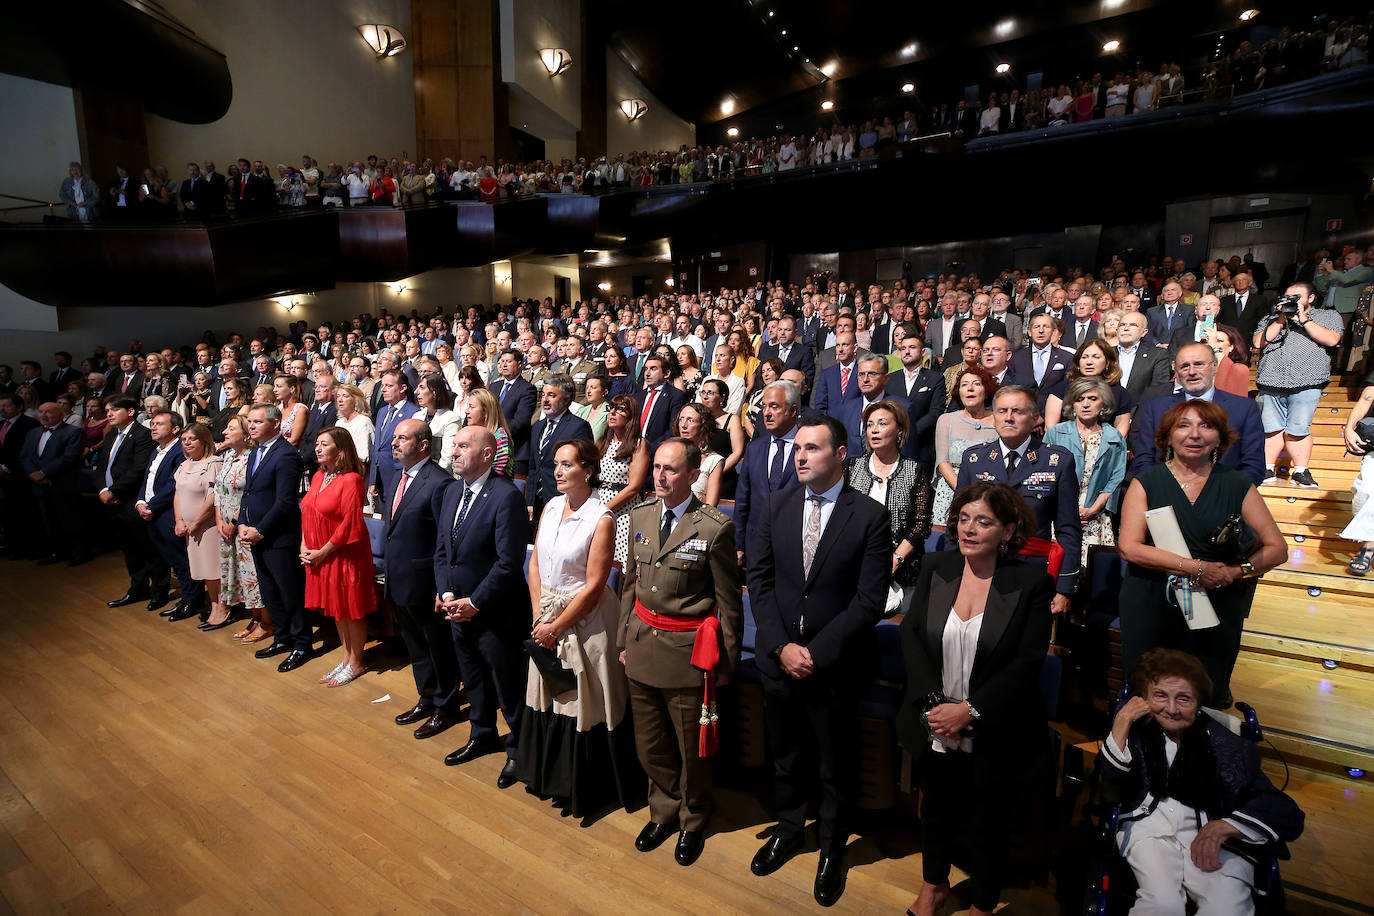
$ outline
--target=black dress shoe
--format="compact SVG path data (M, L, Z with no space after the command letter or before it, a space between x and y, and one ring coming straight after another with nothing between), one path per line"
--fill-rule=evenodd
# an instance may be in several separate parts
M819 862L813 893L817 903L824 907L832 906L838 901L844 892L846 881L846 870L843 855L829 856L822 855Z
M166 615L169 622L177 622L183 620L189 619L198 615L198 610L184 604L178 604L171 613Z
M682 830L679 835L675 849L674 857L678 864L685 867L690 866L696 862L704 847L704 832L699 830L694 831Z
M509 788L518 782L518 778L516 770L516 761L514 757L508 757L497 779L497 787L503 790Z
M478 740L470 739L463 747L447 755L444 759L445 766L457 766L478 758L504 749L504 742L497 736L492 736L486 739Z
M282 673L289 672L301 667L312 658L312 654L308 650L293 649L290 653L279 665L277 670Z
M37 566L43 566L54 565L63 561L64 558L58 554L54 553L52 554L46 555L37 560Z
M165 618L170 618L174 615L186 610L186 606L184 602L178 601L175 605L159 612L159 616Z
M774 836L757 852L751 863L751 871L758 876L767 876L778 870L788 859L803 847L802 837L787 838Z
M429 718L434 712L434 708L427 704L420 702L407 711L396 716L394 720L397 725L404 726L415 724Z
M203 623L197 629L204 631L212 631L221 629L229 626L239 621L240 618L236 617L234 614L230 614L221 622L217 624Z
M265 659L273 657L277 655L292 651L292 646L287 643L275 642L268 647L262 649L256 650L254 654L256 658Z
M639 852L647 853L659 847L664 841L678 830L677 823L659 824L650 820L640 832L635 841L635 847Z
M452 716L436 710L428 719L415 730L414 737L419 740L423 740L439 734L461 721L458 717Z
M147 604L147 610L152 611L157 611L166 606L170 599L167 595L155 596L150 599Z
M119 598L107 602L107 607L112 608L117 608L126 606L148 600L148 596L135 594L132 592L127 592Z

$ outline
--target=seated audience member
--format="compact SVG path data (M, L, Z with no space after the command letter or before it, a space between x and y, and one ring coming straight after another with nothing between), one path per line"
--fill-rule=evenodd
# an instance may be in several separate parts
M1054 581L1042 570L1015 558L1038 524L1022 496L1006 485L980 481L961 489L949 511L957 549L926 556L915 584L911 611L900 625L908 682L897 726L899 740L919 767L921 790L922 887L910 913L933 916L949 896L949 875L957 847L971 852L966 865L972 887L972 914L991 914L997 906L1004 878L1007 835L1042 748L1046 748L1047 723L1038 680L1049 644Z
M1374 420L1370 420L1374 401L1374 372L1364 380L1364 387L1342 430L1343 439L1348 451L1357 456L1362 456L1359 474L1352 485L1353 496L1351 506L1353 516L1351 521L1341 533L1342 538L1360 543L1359 548L1348 564L1350 574L1361 576L1368 574L1374 557L1374 494L1374 427Z
M715 426L703 405L688 403L679 412L676 425L676 432L679 437L693 443L700 453L699 473L691 486L692 495L704 504L714 506L719 504L722 470L726 457L710 448Z
M81 565L89 560L88 534L80 516L80 493L84 436L81 430L63 421L62 408L55 402L45 402L38 407L36 427L29 428L20 451L17 470L28 478L33 500L37 506L43 545L38 563L43 566L66 560L69 566ZM33 525L30 519L22 527L29 528Z
M1174 356L1173 364L1175 383L1175 392L1145 401L1139 409L1129 437L1132 447L1131 476L1136 476L1157 462L1156 451L1151 445L1164 414L1179 402L1198 400L1215 402L1229 416L1234 442L1222 453L1221 460L1229 466L1240 470L1258 486L1265 481L1263 425L1257 405L1250 399L1218 390L1213 386L1217 367L1216 356L1206 344L1185 344Z
M901 603L895 607L890 595L886 611L888 615L907 609L930 527L931 490L919 463L901 453L910 436L911 424L905 406L894 400L881 400L865 407L861 420L864 429L865 449L846 459L846 478L850 487L868 496L886 508L890 515L893 584L902 592Z
M1128 391L1120 385L1121 373L1116 349L1100 338L1094 338L1083 343L1073 357L1073 364L1067 376L1049 388L1044 395L1046 429L1056 426L1067 413L1064 407L1065 390L1073 380L1086 377L1100 377L1107 383L1112 394L1114 407L1108 414L1107 419L1124 438L1129 432L1132 413L1135 403Z
M234 638L250 644L272 637L275 627L266 614L250 546L239 537L233 521L239 510L247 480L249 453L254 446L246 419L235 416L226 423L223 438L223 446L218 455L216 477L214 482L215 520L219 538L220 601L226 611L241 604L249 619L248 626L234 634ZM212 609L208 625L219 623L216 610Z
M992 441L998 437L990 409L993 396L1000 386L984 368L976 367L963 371L955 380L955 411L941 415L936 422L934 453L937 477L932 498L932 526L942 531L946 529L949 508L953 499L964 454L974 446Z
M1208 332L1215 328L1221 305L1220 297L1210 294L1199 297L1193 309L1193 315L1174 331L1168 343L1170 352L1176 352L1179 347L1186 343L1209 342Z
M1052 606L1055 614L1067 611L1079 572L1081 523L1078 505L1078 475L1072 454L1060 446L1046 445L1031 433L1040 418L1036 409L1033 391L1029 388L1010 386L999 388L993 397L993 416L998 442L970 447L963 455L957 480L956 492L976 481L1006 483L1024 496L1037 520L1037 527L1029 536L1055 540L1063 547L1065 555L1060 570Z
M738 467L739 473L735 501L736 542L739 563L745 566L748 553L773 493L797 482L794 454L794 443L799 407L799 394L795 383L784 380L769 385L765 389L761 414L763 426L767 434L750 442Z
M1126 440L1118 430L1104 421L1116 410L1112 387L1101 377L1085 375L1069 383L1063 396L1070 418L1048 428L1044 439L1047 444L1061 446L1073 454L1079 475L1079 511L1082 528L1081 547L1082 567L1086 567L1090 546L1113 546L1115 542L1113 520L1120 502L1120 488L1125 475L1127 452Z
M1138 886L1133 912L1184 912L1189 900L1198 905L1198 913L1253 913L1254 849L1295 841L1303 831L1305 815L1290 797L1275 787L1263 772L1256 744L1238 735L1203 710L1213 694L1213 685L1202 663L1187 653L1171 649L1155 649L1143 655L1130 675L1134 694L1117 711L1100 757L1107 795L1124 805L1115 842L1132 869Z
M155 415L150 422L150 431L154 447L149 459L135 506L139 515L147 525L148 537L166 565L176 577L180 591L180 597L177 603L159 614L175 621L199 615L204 595L203 585L191 576L185 538L176 533L177 521L173 506L176 490L176 469L186 459L180 441L183 422L179 415L165 411Z
M1040 312L1030 319L1028 329L1030 342L1027 347L1014 351L1009 362L1009 370L1017 383L1038 390L1037 410L1042 411L1050 389L1067 375L1073 364L1074 352L1055 347L1052 341L1056 320L1046 312Z
M1251 478L1221 460L1236 441L1227 412L1223 405L1200 399L1176 403L1166 411L1157 426L1153 445L1160 463L1146 467L1129 486L1122 505L1118 550L1129 566L1119 600L1124 669L1131 670L1146 650L1159 647L1182 649L1200 658L1213 682L1218 709L1231 706L1230 678L1239 649L1244 620L1249 614L1259 576L1287 561L1287 545ZM1188 549L1187 557L1155 546L1146 524L1145 511L1170 506ZM1238 512L1258 539L1258 548L1247 558L1238 558L1213 542L1219 528ZM1182 588L1186 606L1193 590L1203 590L1221 623L1210 628L1189 629L1184 610L1178 610L1177 590ZM1190 344L1180 351L1181 358L1190 359L1190 351L1207 349Z
M300 505L302 534L299 559L305 570L304 608L318 610L335 620L343 648L343 661L319 680L330 687L344 686L365 673L363 653L366 642L366 616L377 609L371 544L361 511L366 488L363 476L363 465L354 448L351 434L338 426L321 429L315 445L318 468Z
M173 535L184 539L189 573L205 594L205 599L198 611L205 620L200 629L218 629L230 623L228 607L220 605L220 538L215 522L215 509L213 488L218 468L214 459L215 447L210 431L200 424L192 424L181 433L180 444L184 458L175 469L172 511L174 522ZM180 615L173 614L168 619L177 620Z

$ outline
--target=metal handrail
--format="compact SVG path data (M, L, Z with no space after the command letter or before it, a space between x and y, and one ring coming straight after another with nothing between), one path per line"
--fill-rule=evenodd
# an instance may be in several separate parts
M22 210L33 209L41 207L49 207L49 215L54 215L53 207L60 206L65 206L64 202L52 202L15 195L0 193L0 198L23 201L28 202L24 205L15 207L0 208L0 213L5 213Z

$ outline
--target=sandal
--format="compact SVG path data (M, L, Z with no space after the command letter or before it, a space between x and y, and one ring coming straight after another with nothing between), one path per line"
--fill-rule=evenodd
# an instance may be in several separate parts
M232 639L239 640L243 639L252 633L255 629L256 625L256 621L250 621L249 625L243 629L232 635Z
M343 686L361 676L364 671L354 671L348 664L344 664L332 675L327 684L330 688Z
M273 637L276 631L267 631L260 628L257 632L244 637L241 641L242 644L250 644L262 641Z
M1363 576L1369 572L1371 567L1371 561L1374 560L1374 548L1369 548L1361 548L1348 564L1348 571L1353 575Z
M346 662L341 662L333 669L319 678L318 683L325 684L331 680L343 670L346 666Z

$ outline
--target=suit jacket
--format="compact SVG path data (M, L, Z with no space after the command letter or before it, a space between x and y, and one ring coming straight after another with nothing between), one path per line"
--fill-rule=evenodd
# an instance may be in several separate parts
M944 409L947 393L943 373L937 370L920 369L909 387L906 383L906 376L902 370L890 375L885 394L906 399L911 427L910 440L902 452L922 464L932 464L935 460L935 425Z
M71 381L82 378L76 369L71 366L54 370L50 375L48 380L50 388L55 391L60 393L65 391L67 384Z
M648 443L651 455L664 440L674 435L674 422L678 412L687 402L686 394L665 381L659 387L647 425L641 430L641 434ZM649 397L649 391L639 391L636 396L642 416L643 408Z
M175 443L165 454L156 471L153 482L153 498L145 503L156 518L172 510L175 493L175 470L186 459L179 443ZM157 446L154 442L136 489L137 501L142 501L148 471L157 452Z
M76 205L75 192L74 188L79 181L83 196L84 205L87 220L94 220L98 218L101 198L101 191L95 181L85 176L79 179L74 179L68 176L61 183L59 198L67 204L67 210L68 218L78 221L81 217L79 209Z
M1175 330L1194 319L1196 314L1194 309L1179 302L1175 304L1173 320L1169 321L1167 317L1165 305L1161 302L1157 304L1146 312L1147 326L1157 341L1164 342L1170 341Z
M109 489L114 497L123 503L131 502L138 495L150 457L155 447L149 430L134 421L126 430L124 441L115 455L112 468L110 464L110 452L119 434L116 429L110 426L98 449L95 470L100 487L103 488L107 469L111 471L112 483Z
M337 425L338 419L336 405L331 401L322 411L312 406L309 411L307 425L299 446L305 469L312 471L318 464L314 454L315 444L321 429Z
M847 451L848 456L861 456L867 453L866 432L862 417L866 405L863 396L856 399L845 399L833 409L831 414L843 424L848 434ZM890 400L909 412L909 403L905 397L895 394L888 394L884 391L877 400ZM909 438L901 450L901 454L915 460L916 443L914 438ZM915 420L909 417L913 425Z
M143 372L137 370L131 377L126 388L124 384L125 374L117 368L107 374L107 382L106 391L110 394L122 394L137 400L141 395L144 385L145 377Z
M84 448L84 432L78 427L61 422L54 427L43 452L39 454L39 443L44 431L40 424L27 431L20 454L19 465L25 475L39 471L51 481L53 491L75 492L79 489L82 452Z
M714 371L713 355L717 346L728 341L728 334L723 337L719 334L712 334L705 339L703 350L703 355L701 361L701 366L708 371ZM637 353L628 365L633 375L636 368L637 358ZM760 360L764 358L760 355Z
M1043 570L1009 557L998 562L988 594L969 683L967 701L980 713L973 753L995 762L1005 769L1020 766L1025 751L1043 744L1047 722L1038 681L1050 641L1053 582ZM917 760L931 747L931 737L921 715L924 698L932 692L943 692L943 635L964 571L964 558L958 550L925 556L916 583L912 609L900 624L903 656L908 674L906 695L898 715L897 730L899 741Z
M194 180L187 178L180 183L179 196L186 209L184 214L189 218L199 218L223 211L223 192L217 194L214 185L202 176Z
M1004 330L1004 336L1008 339L1012 350L1022 349L1026 344L1024 324L1020 316L1008 311L999 319L995 319L1002 323ZM990 317L989 321L995 320ZM987 334L985 329L985 339Z
M787 369L795 369L802 372L806 380L808 390L814 387L817 369L814 352L800 340L794 340L788 351L788 357L784 362ZM779 347L775 344L765 344L760 349L758 358L761 363L771 358L779 356ZM761 368L756 375L756 388L761 384Z
M752 551L752 542L765 515L771 492L769 486L769 452L773 438L765 431L749 442L742 458L736 468L737 480L734 515L737 529L737 549ZM798 483L794 459L794 449L783 462L782 480L778 489L781 490Z
M1254 400L1215 389L1212 401L1225 410L1230 420L1232 431L1238 437L1221 457L1221 462L1246 474L1258 486L1262 484L1265 472L1264 455L1264 429L1259 409ZM1130 429L1130 440L1134 456L1130 466L1130 476L1134 477L1158 461L1154 447L1154 437L1167 410L1186 398L1181 391L1145 401L1139 409Z
M1025 347L1013 353L1008 364L1008 369L1014 376L1018 383L1039 389L1038 406L1043 409L1048 390L1067 376L1074 356L1073 351L1055 347L1050 349L1041 381L1037 384L1035 380L1035 360L1033 347Z
M249 452L248 474L235 524L254 527L262 537L257 548L298 550L301 537L300 487L303 474L303 466L300 453L283 438L279 437L270 444L266 456L259 459L260 445Z
M1061 344L1066 343L1070 345L1064 348L1076 351L1079 344L1077 333L1077 320L1068 323L1065 337ZM1086 329L1085 341L1094 339L1099 336L1099 321L1090 320Z
M819 352L814 360L817 373L823 372L830 367L836 364L835 348L833 346ZM874 355L871 351L862 347L856 347L854 362Z
M963 453L955 492L976 481L990 481L1009 485L1021 494L1037 520L1037 529L1032 536L1048 539L1052 536L1064 548L1064 556L1056 587L1059 593L1072 595L1081 560L1081 524L1078 505L1079 481L1076 462L1071 452L1059 446L1048 445L1033 435L1009 480L1006 470L1006 457L1000 440L973 446Z
M891 340L892 322L888 319L870 329L870 343L869 348L872 352L885 355L893 352Z
M376 424L373 451L370 461L369 473L370 483L384 493L389 492L401 467L392 454L392 439L396 426L403 420L413 418L418 412L417 406L408 400L398 404L399 410L394 418L388 418L392 406L384 403L379 408L380 412L374 416Z
M505 478L490 474L479 495L471 502L463 528L454 539L453 530L466 484L458 481L431 496L432 513L437 523L437 543L432 560L436 594L451 592L456 596L468 598L479 614L460 625L486 627L510 639L528 637L532 616L528 585L523 571L529 527L525 504L517 487Z
M810 319L802 318L797 318L797 337L806 345L813 349L818 349L819 343L819 333L822 326L822 321L818 315L813 315Z
M528 468L530 445L530 433L538 397L534 386L518 374L506 392L504 380L497 380L491 387L493 395L497 396L508 426L511 438L512 460L522 468Z
M0 464L7 468L16 476L21 476L20 456L23 451L28 432L40 426L34 418L21 413L15 419L4 441L0 446ZM4 421L0 421L2 427Z
M738 665L743 624L741 583L736 558L735 527L728 516L692 496L685 514L678 519L667 542L659 547L659 532L663 510L661 499L651 499L630 512L630 557L622 590L617 644L625 653L626 674L635 681L659 688L692 688L700 686L703 672L691 664L696 631L672 632L648 627L635 613L636 602L657 613L677 618L720 617L722 648L718 672L730 675Z
M561 441L581 438L592 439L591 429L588 423L568 410L559 418L557 426L545 447L539 447L550 419L542 418L532 426L530 440L530 462L525 489L526 503L531 506L541 505L557 495L552 456L556 444Z
M833 416L841 401L847 399L858 399L860 395L857 378L858 360L853 363L848 385L841 394L841 366L837 363L833 363L820 372L812 402L816 410Z
M964 317L956 315L947 336L945 332L943 315L937 312L930 319L925 328L925 346L935 355L942 355L949 347L951 340L946 338L954 338L958 333L958 328Z
M223 174L215 172L202 175L202 179L207 185L206 195L208 208L208 212L215 213L224 213L227 209L226 199L227 191L227 180Z
M1137 412L1147 389L1167 382L1172 374L1172 368L1168 354L1142 340L1138 344L1136 353L1129 377L1123 377L1120 383L1137 403Z
M872 674L874 627L883 614L891 573L892 545L888 509L846 485L842 487L818 545L809 575L803 573L802 541L807 488L800 484L777 492L770 499L750 554L748 586L756 628L756 662L761 675L776 680L786 677L774 653L790 642L808 648L816 669L812 676L844 690L858 690Z
M1218 322L1237 328L1248 342L1252 339L1259 320L1271 312L1272 304L1267 296L1253 288L1247 292L1246 300L1242 311L1238 315L1238 302L1235 294L1222 298Z

